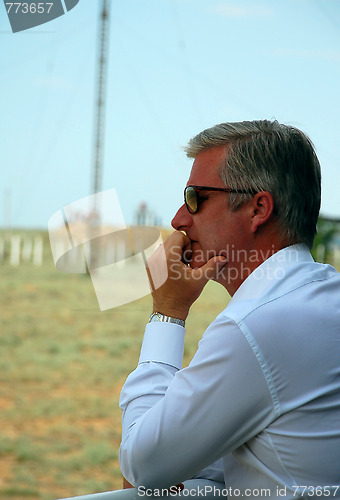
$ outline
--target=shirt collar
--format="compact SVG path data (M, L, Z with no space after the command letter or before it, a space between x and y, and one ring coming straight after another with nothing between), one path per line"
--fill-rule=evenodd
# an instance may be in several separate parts
M287 284L294 275L296 270L303 263L313 263L314 261L306 244L296 244L284 248L270 256L247 277L230 300L229 305L233 305L240 301L253 299L257 297L262 296L272 289L283 283Z

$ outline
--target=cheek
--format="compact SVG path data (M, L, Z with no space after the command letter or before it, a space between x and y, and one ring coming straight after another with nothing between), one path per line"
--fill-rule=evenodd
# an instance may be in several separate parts
M220 251L225 250L228 244L232 238L232 234L230 234L230 221L228 221L224 218L211 216L208 220L204 220L204 223L200 224L200 230L198 234L196 233L198 237L198 244L193 244L193 250L199 251L204 253L206 259L209 251L209 258L215 255L218 255ZM236 228L231 232L236 231Z

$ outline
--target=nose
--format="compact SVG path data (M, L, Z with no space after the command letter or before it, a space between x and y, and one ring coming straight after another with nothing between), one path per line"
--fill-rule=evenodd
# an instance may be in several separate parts
M187 228L191 227L193 223L193 218L192 216L187 209L185 204L183 204L179 209L174 217L171 222L172 227L176 230L184 230Z

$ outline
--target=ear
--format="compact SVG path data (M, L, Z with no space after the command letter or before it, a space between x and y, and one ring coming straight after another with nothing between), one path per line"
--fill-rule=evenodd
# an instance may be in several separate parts
M254 233L264 224L269 220L273 213L274 209L274 201L272 196L269 192L265 191L260 192L255 194L252 200L252 208L251 231Z

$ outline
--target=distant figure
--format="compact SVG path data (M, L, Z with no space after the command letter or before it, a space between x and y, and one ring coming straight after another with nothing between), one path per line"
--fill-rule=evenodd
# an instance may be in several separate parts
M147 211L147 205L145 202L141 202L138 209L137 214L137 225L145 225L146 221Z

